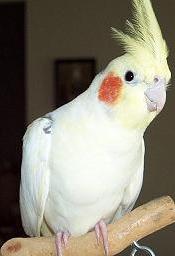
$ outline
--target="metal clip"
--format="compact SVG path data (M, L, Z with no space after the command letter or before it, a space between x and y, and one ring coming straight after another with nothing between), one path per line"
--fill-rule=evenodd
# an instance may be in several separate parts
M133 247L134 247L131 253L131 256L135 256L137 253L138 252L144 252L148 255L151 256L155 256L155 254L152 250L152 249L146 246L142 246L137 243L139 242L134 241L133 243Z

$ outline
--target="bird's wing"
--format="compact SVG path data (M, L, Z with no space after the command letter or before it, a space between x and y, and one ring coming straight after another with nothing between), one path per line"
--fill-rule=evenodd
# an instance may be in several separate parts
M21 173L20 199L20 204L22 221L25 232L30 236L39 236L44 213L45 205L49 189L49 180L50 172L48 163L51 144L51 133L52 119L43 117L45 118L40 118L33 122L28 128L24 137L23 142L23 153Z
M123 198L118 208L112 221L116 221L115 220L120 218L125 214L131 211L133 208L136 202L141 190L143 180L144 162L144 158L145 150L144 139L142 140L141 159L140 165L137 171L136 169L135 172L132 176L131 180L129 184L125 190L123 196Z

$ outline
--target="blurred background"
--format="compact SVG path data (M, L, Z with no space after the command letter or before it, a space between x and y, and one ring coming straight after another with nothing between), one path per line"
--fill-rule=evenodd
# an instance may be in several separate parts
M76 0L72 1L64 0L36 0L16 1L0 0L0 115L1 119L0 134L0 245L9 238L16 236L24 236L23 230L21 226L18 198L20 175L21 154L22 138L27 125L36 118L52 110L85 90L94 75L105 67L109 61L121 54L121 49L111 37L110 26L123 28L125 20L130 16L130 0L98 0L88 1ZM146 146L146 156L144 182L137 206L157 197L168 194L175 198L175 149L175 104L174 75L175 37L175 4L174 0L153 0L153 5L170 50L169 62L172 73L172 85L168 91L167 103L164 110L150 126L145 134ZM171 226L144 239L143 243L152 247L159 256L167 255L174 256L175 249L174 236L175 226ZM127 251L119 255L130 255ZM64 81L67 73L68 80Z

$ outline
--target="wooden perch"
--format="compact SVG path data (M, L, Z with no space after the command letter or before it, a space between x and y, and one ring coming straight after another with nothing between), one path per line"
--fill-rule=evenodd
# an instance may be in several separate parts
M175 222L175 206L174 202L171 198L167 196L152 201L137 208L131 212L127 214L122 218L113 224L108 225L110 251L110 255L114 255L122 251L127 247L132 244L133 240L139 240L144 237L156 231L161 229L166 226ZM8 241L2 246L1 250L2 256L56 256L55 241L54 237L41 237L39 238L15 238ZM98 245L97 244L94 232L90 232L80 237L74 237L70 238L69 242L68 247L64 252L64 256L100 256L104 255L103 247L102 244Z

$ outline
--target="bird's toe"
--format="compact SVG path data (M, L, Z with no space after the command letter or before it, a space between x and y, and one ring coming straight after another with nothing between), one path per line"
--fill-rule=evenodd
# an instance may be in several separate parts
M95 226L95 230L97 242L99 244L100 242L100 240L101 238L103 243L105 254L107 256L109 255L109 248L108 235L107 226L104 220L100 220Z
M56 235L55 243L56 245L57 256L63 256L63 248L66 248L67 246L70 235L70 233L65 231L66 232L58 232Z

